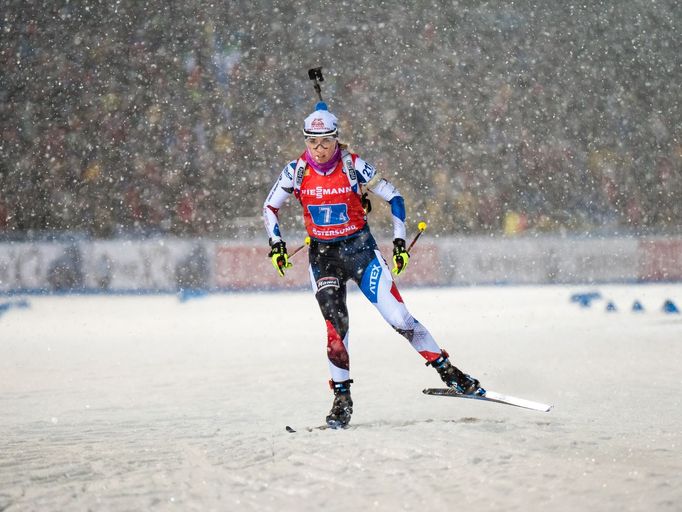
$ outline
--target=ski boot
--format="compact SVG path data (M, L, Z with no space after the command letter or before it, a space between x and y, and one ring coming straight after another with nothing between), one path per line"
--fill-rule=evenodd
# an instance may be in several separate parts
M353 410L353 404L350 393L350 384L354 381L348 380L341 382L335 382L330 379L329 384L334 393L334 401L329 414L326 418L326 422L329 427L335 429L347 427L350 421Z
M449 387L453 388L458 392L465 395L484 394L485 390L482 389L478 380L462 372L450 363L448 353L443 351L438 359L425 363L434 367L445 384Z

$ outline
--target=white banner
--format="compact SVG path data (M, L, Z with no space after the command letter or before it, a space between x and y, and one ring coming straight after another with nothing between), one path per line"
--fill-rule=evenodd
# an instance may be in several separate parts
M638 243L636 239L571 239L547 237L511 239L501 238L469 238L445 240L441 242L441 264L450 284L466 285L475 284L524 284L627 281L637 279Z
M206 251L202 243L184 240L158 238L149 240L122 240L92 241L83 249L83 264L86 288L91 289L167 291L175 290L185 285L208 287L210 283L206 272L209 267ZM204 265L197 269L192 276L193 266L198 267Z
M69 257L68 252L73 251L74 244L55 242L11 242L0 244L0 291L6 292L20 290L41 290L53 288L49 282L55 282L58 273L57 269L61 258L64 262Z

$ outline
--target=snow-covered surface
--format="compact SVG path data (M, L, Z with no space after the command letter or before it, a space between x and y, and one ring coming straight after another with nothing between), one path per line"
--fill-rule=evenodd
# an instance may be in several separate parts
M666 298L682 304L682 285L585 287L499 287L403 290L403 296L414 315L431 330L459 366L477 376L489 389L556 405L551 413L539 413L501 405L422 395L421 388L439 386L438 377L358 293L349 295L354 414L350 430L309 432L305 427L320 425L331 403L326 363L324 326L311 293L213 295L184 302L170 296L124 297L29 297L30 309L9 309L0 319L0 510L177 510L340 511L361 510L638 510L679 510L682 505L682 316L665 314L660 309ZM572 293L597 289L604 296L587 309L569 301ZM629 311L635 298L645 306L644 314ZM620 311L605 313L606 300L613 300ZM285 424L299 430L287 434Z

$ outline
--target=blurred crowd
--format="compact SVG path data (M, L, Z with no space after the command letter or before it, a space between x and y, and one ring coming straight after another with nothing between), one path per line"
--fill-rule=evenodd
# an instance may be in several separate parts
M361 7L358 2L197 1L5 0L0 23L0 237L72 231L95 237L164 233L185 236L235 237L260 229L261 204L283 166L303 151L300 126L317 99L306 69L323 65L323 96L341 120L341 138L394 182L405 196L412 221L426 219L437 234L596 233L682 233L682 145L680 9L674 0L637 0L583 7L560 2L466 3L419 2L417 6L391 1ZM388 222L389 215L377 212L377 222Z

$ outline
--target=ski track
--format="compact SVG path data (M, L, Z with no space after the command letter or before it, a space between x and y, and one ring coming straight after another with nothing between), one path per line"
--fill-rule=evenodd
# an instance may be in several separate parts
M442 509L527 510L679 510L682 502L681 422L682 418L681 317L658 311L665 297L682 303L682 285L599 286L604 299L585 309L569 302L570 294L585 287L497 287L403 290L403 296L414 315L425 324L463 369L472 373L489 389L556 405L549 414L500 405L421 395L422 388L440 385L435 374L356 292L349 295L355 414L347 430L307 430L321 424L331 404L326 364L324 325L310 293L215 295L182 303L173 297L29 297L31 308L7 312L0 323L0 511L63 510L317 511ZM632 313L627 309L636 298L645 304L646 313ZM603 312L607 297L620 305L618 314Z

